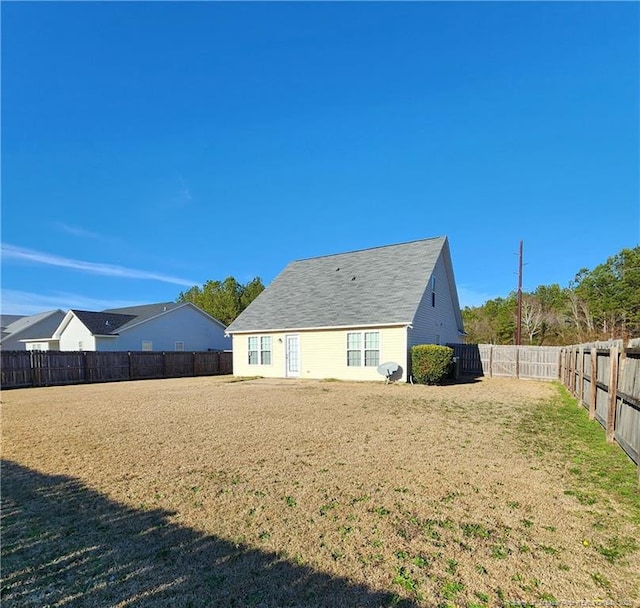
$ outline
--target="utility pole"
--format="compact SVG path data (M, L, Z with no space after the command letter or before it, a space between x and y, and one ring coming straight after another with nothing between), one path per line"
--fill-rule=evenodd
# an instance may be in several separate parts
M517 317L516 340L516 344L517 346L521 345L522 315L522 280L523 258L523 242L521 239L519 247L519 262L518 279L517 302Z

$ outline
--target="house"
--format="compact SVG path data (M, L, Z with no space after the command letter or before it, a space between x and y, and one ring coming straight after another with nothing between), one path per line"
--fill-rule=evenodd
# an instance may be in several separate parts
M399 366L397 377L406 381L410 373L410 349L413 345L430 343L439 344L461 342L464 332L447 237L438 237L423 240L301 260L291 262L275 279L228 327L227 332L233 338L233 368L236 375L275 377L332 378L348 380L385 380L377 371L378 365L391 361Z
M0 315L0 349L4 351L15 350L25 350L25 344L23 340L37 337L45 335L51 335L64 317L65 313L61 310L53 310L29 316L11 315Z
M48 337L23 340L28 350L95 351L189 351L230 350L231 340L225 334L225 325L190 302L166 302L155 304L105 310L100 312L76 310L69 310Z

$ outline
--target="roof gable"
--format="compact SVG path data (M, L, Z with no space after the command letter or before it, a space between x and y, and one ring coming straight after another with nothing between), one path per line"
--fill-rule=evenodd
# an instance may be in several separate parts
M228 333L247 331L377 325L411 324L436 263L441 254L449 255L446 236L291 262L228 328Z

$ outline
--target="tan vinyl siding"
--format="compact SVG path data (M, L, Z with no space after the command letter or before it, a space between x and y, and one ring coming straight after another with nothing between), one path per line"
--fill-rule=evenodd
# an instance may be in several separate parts
M233 334L233 368L236 376L286 377L285 343L287 335L299 335L300 369L299 378L321 379L330 378L348 380L385 381L377 372L377 366L347 366L347 333L377 331L380 335L380 363L393 361L406 368L407 350L406 327L388 327L384 328L356 328L315 331L283 332L247 334ZM248 336L272 336L272 365L248 365L248 340ZM406 373L402 379L406 381Z

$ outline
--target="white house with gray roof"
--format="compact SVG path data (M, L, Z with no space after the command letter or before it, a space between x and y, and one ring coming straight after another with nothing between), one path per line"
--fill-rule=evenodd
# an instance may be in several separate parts
M167 302L161 303L99 311L69 310L50 336L24 340L27 350L92 351L188 351L231 350L231 339L225 335L225 325L190 302Z
M348 380L385 380L377 371L378 364L393 362L400 366L401 379L406 380L410 371L410 347L419 344L441 344L461 342L464 332L448 242L446 236L302 260L292 261L275 279L226 329L233 339L233 367L235 375L273 377L332 378Z

